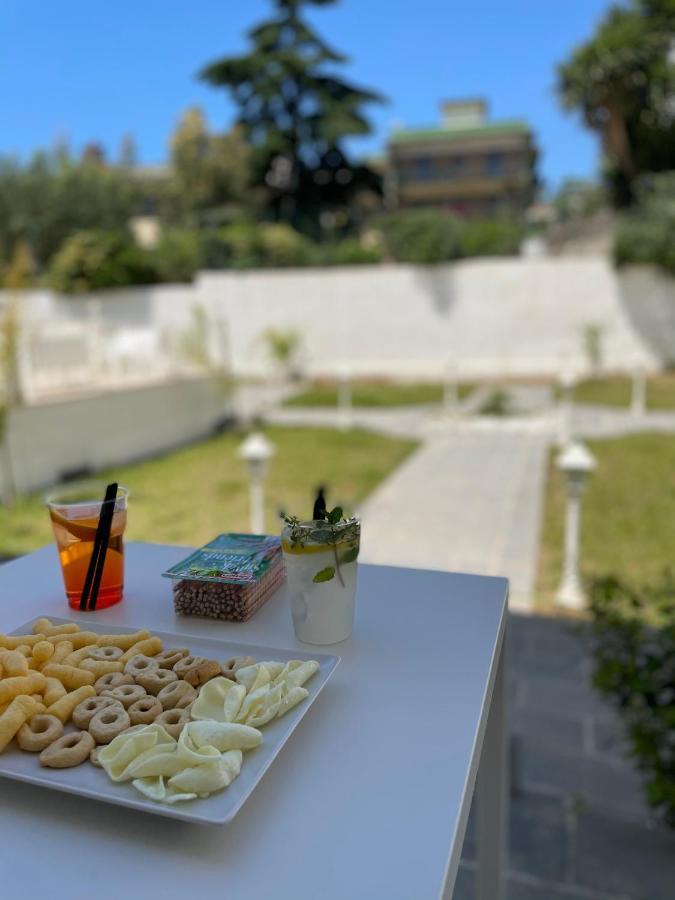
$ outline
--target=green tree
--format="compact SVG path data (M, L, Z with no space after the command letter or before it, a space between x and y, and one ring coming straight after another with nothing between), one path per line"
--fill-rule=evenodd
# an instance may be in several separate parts
M366 104L381 101L375 93L352 85L334 73L334 68L346 62L346 57L329 47L301 15L302 6L331 4L336 0L274 0L276 15L249 31L251 50L244 55L225 57L206 66L199 76L211 85L228 89L239 109L238 121L253 149L253 181L264 189L265 201L274 217L287 221L302 230L317 232L322 211L344 208L363 190L379 190L379 178L365 166L356 166L351 163L344 145L344 138L368 134L371 129L362 109Z
M170 208L169 217L189 224L218 224L231 218L226 208L234 204L242 205L246 198L250 169L250 150L239 128L235 128L223 135L212 134L208 129L203 113L199 107L190 107L182 117L171 139L171 159L173 170L173 178L170 188Z
M600 136L615 205L622 206L632 202L634 180L642 173L673 168L675 156L675 116L673 110L673 97L675 93L675 67L672 50L675 40L675 3L671 0L632 0L612 6L591 39L576 49L569 60L558 68L558 88L564 107L581 112L585 124Z

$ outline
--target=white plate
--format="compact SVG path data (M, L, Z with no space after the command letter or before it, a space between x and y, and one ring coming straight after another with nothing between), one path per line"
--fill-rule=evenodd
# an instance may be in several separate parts
M21 751L13 741L0 756L0 776L22 781L172 818L203 824L224 824L231 821L250 795L298 724L315 700L341 659L333 655L313 653L168 633L153 630L151 634L161 636L165 647L188 647L193 654L223 660L236 655L249 655L258 661L265 660L317 659L321 668L305 685L310 695L283 717L272 721L261 729L263 736L262 744L254 750L245 752L240 775L229 787L206 798L169 805L153 802L144 797L129 783L113 783L104 771L88 763L69 769L49 769L40 767L37 755ZM96 630L101 633L132 633L135 629L97 623ZM32 631L34 619L12 633L25 634ZM51 617L54 624L60 624L70 620Z

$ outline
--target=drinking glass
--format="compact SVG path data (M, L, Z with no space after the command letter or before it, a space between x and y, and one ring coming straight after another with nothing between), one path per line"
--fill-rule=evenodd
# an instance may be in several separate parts
M45 498L52 524L61 565L66 595L71 608L79 609L84 583L92 556L99 519L104 505L105 483L87 482L53 492ZM123 536L127 520L128 489L119 485L116 499L107 502L115 504L109 540L96 605L97 609L107 608L119 602L123 595L124 571L124 551Z

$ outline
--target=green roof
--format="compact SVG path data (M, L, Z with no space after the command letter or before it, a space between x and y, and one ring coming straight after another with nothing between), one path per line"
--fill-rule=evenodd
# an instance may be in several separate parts
M449 127L443 128L402 130L392 133L390 143L398 143L422 140L452 140L476 137L484 135L506 133L529 134L531 130L527 123L522 120L506 120L467 128L455 128Z

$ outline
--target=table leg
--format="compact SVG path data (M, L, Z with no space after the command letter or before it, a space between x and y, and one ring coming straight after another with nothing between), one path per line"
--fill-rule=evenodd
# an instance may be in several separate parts
M477 826L477 853L476 894L477 900L502 900L506 895L505 872L506 862L509 778L505 708L505 687L504 683L505 653L505 640L500 653L479 768L476 800Z

